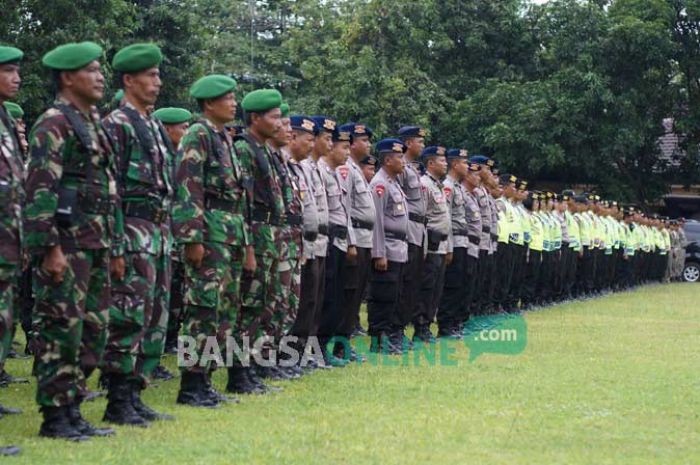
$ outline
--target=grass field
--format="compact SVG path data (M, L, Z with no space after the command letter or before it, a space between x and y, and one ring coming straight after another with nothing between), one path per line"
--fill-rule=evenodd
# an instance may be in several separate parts
M483 354L474 363L467 363L468 350L461 345L458 366L412 366L404 367L359 365L312 374L300 380L280 383L286 390L269 396L244 397L242 403L213 410L198 410L174 405L178 381L170 381L146 392L146 402L177 417L175 422L155 424L146 430L119 426L116 436L78 444L37 438L40 418L33 403L34 385L16 385L0 390L0 403L23 408L25 414L0 419L0 443L20 445L24 450L20 457L0 459L3 463L30 464L112 463L117 464L424 464L700 464L700 286L691 284L656 286L586 302L557 306L527 314L528 346L518 355ZM85 416L96 423L100 421L106 400L100 399L84 407ZM29 360L10 360L7 367L14 376L30 376ZM219 388L224 388L224 372L214 378ZM167 358L168 366L174 367L174 357Z

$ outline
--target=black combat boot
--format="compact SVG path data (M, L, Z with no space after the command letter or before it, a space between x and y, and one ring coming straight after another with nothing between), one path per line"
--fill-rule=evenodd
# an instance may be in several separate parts
M247 372L249 368L241 366L233 366L228 369L228 380L226 388L226 392L241 394L263 394L265 391L255 384L249 377Z
M109 390L107 396L108 401L104 416L103 421L121 425L127 425L145 427L149 425L148 421L141 416L134 408L132 404L132 388L125 375L119 374L110 374L108 377Z
M152 372L151 377L154 380L160 380L167 381L175 378L175 375L163 366L159 364Z
M131 387L131 403L135 411L144 419L148 421L168 421L176 419L171 415L158 412L152 409L144 403L141 398L141 392L143 388L142 382L133 380L129 383Z
M81 433L86 436L95 437L100 437L111 436L115 434L115 431L111 428L100 428L96 427L83 418L80 412L80 405L81 401L76 401L68 407L68 410L71 424Z
M44 418L40 428L39 435L43 437L63 439L74 441L84 441L89 439L89 437L80 432L71 422L68 406L57 407L53 406L45 406L40 409Z
M195 407L216 408L220 402L214 399L207 394L206 375L203 373L198 373L182 371L181 382L180 388L176 402L179 404L183 404Z
M211 398L218 403L240 403L240 399L234 396L228 396L221 393L216 390L213 385L211 381L211 377L213 373L211 373L205 377L206 386L205 393L207 396Z

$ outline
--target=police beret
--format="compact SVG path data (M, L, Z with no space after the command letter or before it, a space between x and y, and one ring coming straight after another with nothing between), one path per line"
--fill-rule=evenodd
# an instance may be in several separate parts
M341 126L336 128L333 132L332 137L333 142L351 142L352 136L351 132L347 128L345 129Z
M398 136L402 138L419 137L426 137L426 130L418 126L405 126L400 128L398 132Z
M584 194L578 194L580 195L575 195L573 198L576 203L584 204L584 205L588 203L588 200L586 195Z
M266 112L275 108L280 108L282 104L282 96L279 91L272 89L258 89L247 94L242 101L241 105L244 111L249 112Z
M20 119L23 117L24 113L23 109L17 104L13 102L5 101L4 105L7 112L13 119Z
M379 141L375 146L376 153L380 155L385 154L396 153L401 154L405 152L406 147L402 141L398 139L394 138L387 138Z
M369 165L373 166L377 165L378 161L377 158L374 157L370 155L368 155L363 158L360 162L361 165Z
M488 160L487 158L486 164L489 168L493 169L497 167L497 163L495 159L489 158Z
M457 158L468 159L468 154L466 150L464 149L450 149L446 151L446 158L449 160L455 159Z
M54 70L76 70L81 69L102 56L103 49L97 44L93 42L86 41L79 43L68 43L57 47L45 54L42 59L43 65Z
M289 116L290 110L290 106L285 102L284 102L280 105L281 115L284 119L285 118Z
M14 47L6 46L0 46L0 64L4 64L6 63L18 61L22 59L24 55L22 51Z
M115 104L119 104L119 103L124 97L124 93L123 89L119 89L115 94L112 100L113 103Z
M509 174L503 174L499 176L499 181L501 185L504 185L512 183L517 183L517 177L513 175Z
M218 98L236 89L237 85L236 81L229 76L217 74L212 74L201 78L194 83L190 89L190 95L197 100Z
M360 123L350 122L340 126L345 129L342 130L350 130L352 137L356 137L367 136L371 138L374 132L366 124Z
M160 49L157 45L150 43L138 43L126 47L118 51L115 55L112 61L112 67L117 71L127 73L137 72L158 66L162 62L163 56Z
M170 107L166 107L156 110L153 114L153 116L158 119L165 124L179 124L183 123L188 122L192 119L192 115L190 111L182 108Z
M469 170L472 171L476 172L480 171L481 167L482 166L476 163L471 163L470 161L469 166Z
M443 146L429 146L425 147L421 153L421 159L426 160L433 157L442 156L446 156L446 148Z
M491 159L483 155L474 155L468 160L472 163L475 163L481 165L486 165L487 161Z
M317 127L317 133L320 133L322 131L333 133L335 130L337 125L336 121L326 116L321 115L317 115L310 118L316 123Z
M523 191L525 191L526 190L528 185L528 181L520 179L519 183L518 190Z
M292 129L307 132L314 135L317 133L316 123L309 117L301 115L294 115L290 117L290 124Z

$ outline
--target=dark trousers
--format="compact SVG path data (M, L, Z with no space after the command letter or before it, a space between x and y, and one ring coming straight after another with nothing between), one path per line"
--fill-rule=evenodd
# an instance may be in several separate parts
M513 256L513 274L509 294L505 304L506 308L515 309L518 305L518 303L522 297L523 289L523 282L525 277L527 261L527 248L523 245L511 244Z
M338 332L342 335L349 336L359 324L360 307L365 295L368 279L372 265L371 254L371 248L363 248L357 247L357 257L353 260L346 259L344 275L345 276L344 291L344 298L342 306L342 321Z
M579 261L579 268L578 279L581 293L590 293L594 287L594 264L595 258L593 252L589 246L583 246L583 254Z
M443 290L445 267L445 255L441 254L430 253L426 256L422 270L422 275L416 311L413 317L413 323L415 327L430 325L434 320L441 295Z
M542 251L533 250L529 250L525 277L523 287L523 303L526 305L537 303L537 288L540 278L540 272L542 260Z
M416 312L422 274L424 259L423 247L412 244L408 244L408 262L402 266L402 270L401 279L402 283L400 292L399 303L395 317L394 324L397 330L404 328L411 322Z
M448 331L460 324L465 320L466 308L468 304L467 296L469 283L472 279L467 270L467 248L459 247L453 249L453 257L452 261L445 269L444 286L442 295L439 302L439 308L436 316L440 331Z
M368 311L368 333L373 336L390 335L395 329L395 323L399 309L399 297L401 292L402 280L402 272L403 264L397 262L389 261L388 266L386 271L378 271L372 265L369 275L369 292L367 309Z
M319 288L323 285L319 279L321 275L319 267L322 262L325 266L325 260L311 259L307 259L301 269L300 298L299 306L296 318L290 331L290 334L304 339L314 335L314 324L318 307L317 303Z
M325 271L325 282L324 299L322 305L318 335L321 340L325 341L336 335L339 335L339 330L343 321L342 308L343 310L345 268L346 254L347 253L334 246L329 240L328 253L326 258Z
M489 295L493 261L492 260L493 255L489 255L487 250L480 249L477 270L477 277L475 285L475 296L473 310L471 313L474 315L482 315L486 314L490 302L489 299Z

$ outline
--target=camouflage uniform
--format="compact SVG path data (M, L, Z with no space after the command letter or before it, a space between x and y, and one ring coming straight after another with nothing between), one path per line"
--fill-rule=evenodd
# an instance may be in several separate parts
M175 180L177 187L172 213L174 235L179 245L202 243L205 249L204 259L198 269L185 261L183 333L197 340L197 354L201 357L207 337L218 336L221 342L233 334L239 311L243 250L250 242L248 195L245 190L247 175L233 149L233 141L225 131L220 131L208 120L204 119L191 126L181 141ZM183 370L198 373L207 373L211 367L198 364Z
M296 319L300 297L303 214L303 206L299 181L292 173L287 162L288 155L278 151L272 152L274 165L280 179L286 215L286 223L284 227L278 229L279 233L280 255L275 282L277 286L275 294L275 310L267 334L278 340L290 330Z
M114 215L115 207L119 207L112 147L93 107L91 113L83 113L64 99L60 99L37 120L30 137L30 152L26 190L25 227L27 248L36 255L34 281L35 304L33 322L36 332L34 375L38 378L37 401L41 406L65 406L83 398L87 390L85 382L100 361L106 341L110 285L109 264L110 246L118 256L122 247L123 226ZM60 244L68 262L62 283L54 283L52 277L41 266L41 260L47 249Z
M11 346L12 336L14 294L15 286L20 267L21 257L21 208L23 172L19 143L14 127L3 106L0 104L0 372L2 372L3 366Z
M262 336L274 313L276 288L277 268L280 258L280 229L284 226L285 210L280 176L274 168L273 157L269 149L249 135L244 135L237 139L235 146L243 167L252 178L252 187L251 224L257 266L254 274L244 276L242 282L242 303L239 318L241 335L249 336L252 341Z
M120 373L138 379L143 387L159 362L164 349L168 318L168 299L171 270L170 257L172 241L169 222L169 212L173 195L172 174L173 153L162 125L152 118L142 116L131 103L124 102L120 108L114 111L104 119L103 124L114 143L116 163L119 171L118 182L123 209L117 212L123 219L124 224L126 272L124 279L113 283L108 340L102 368L107 373Z

